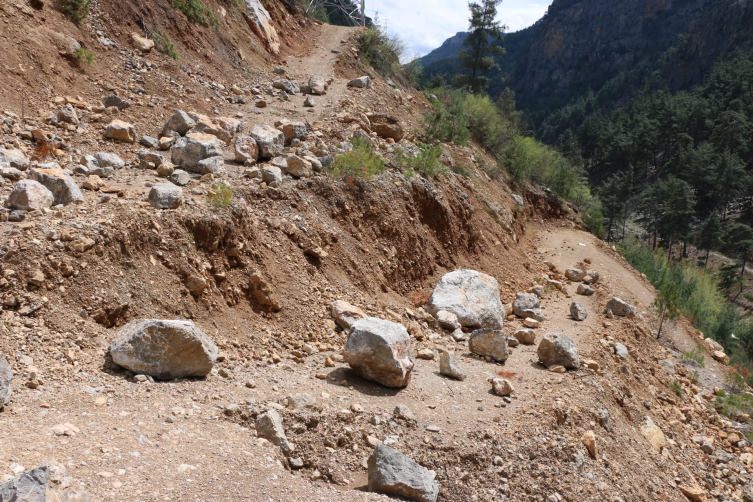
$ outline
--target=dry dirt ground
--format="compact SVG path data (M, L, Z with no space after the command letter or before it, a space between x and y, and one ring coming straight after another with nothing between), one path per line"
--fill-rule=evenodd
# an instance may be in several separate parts
M356 187L322 176L299 180L286 177L281 189L270 190L243 176L244 166L228 163L226 180L233 185L235 206L225 211L212 210L205 197L212 181L194 179L184 190L191 205L159 213L143 202L150 184L162 179L130 165L115 174L123 195L101 204L97 193L87 191L84 202L16 223L2 222L3 300L18 300L1 313L0 349L13 364L17 383L12 401L0 415L0 475L57 458L97 501L211 500L388 500L363 491L371 437L390 444L436 472L442 501L490 500L686 500L677 486L703 482L706 490L740 500L744 482L736 483L702 452L692 436L717 437L717 451L750 453L749 446L732 446L720 436L740 429L705 405L707 392L683 379L686 398L673 397L657 361L680 354L664 348L648 334L649 320L607 319L602 310L612 294L635 303L642 313L653 299L653 290L612 249L578 229L571 211L534 188L494 182L477 166L482 149L444 146L444 160L472 173L406 179L394 169L375 181ZM553 274L543 262L550 259L562 272L587 258L602 275L593 297L580 297L566 280L565 293L548 289L541 304L548 319L537 331L537 342L546 332L564 332L576 342L583 359L594 359L600 367L561 374L547 371L537 361L536 346L518 346L503 366L480 360L424 316L418 307L444 273L462 267L492 274L500 282L503 304ZM398 94L380 78L367 90L346 89L347 78L361 75L349 29L319 26L305 33L312 42L284 54L288 76L302 82L315 72L336 79L312 112L302 107L303 98L271 99L268 108L225 103L203 87L165 103L158 79L146 76L151 93L120 116L136 124L139 134L155 134L175 107L188 105L229 116L241 113L249 125L287 118L309 121L326 151L358 127L340 122L339 113L386 111L400 117L410 132L430 105L421 95ZM414 335L413 350L453 349L469 376L462 383L439 376L437 359L417 359L410 387L396 392L357 378L337 357L347 336L331 322L328 305L335 299L347 300L373 315L406 323ZM189 317L218 343L223 358L206 379L140 383L108 362L106 348L125 321L141 317ZM253 417L267 408L280 408L294 451L288 458L254 433ZM102 123L87 119L83 131L64 135L71 151L88 154L105 148L130 161L138 148L101 141ZM649 416L670 440L662 455L655 451L639 429ZM510 403L491 393L488 379L504 373L516 388ZM80 253L49 237L52 233L91 238L96 245ZM254 294L254 273L274 292L279 309L267 309ZM207 291L195 299L183 286L191 274L207 279ZM579 438L594 429L600 451L599 459L590 458ZM682 351L693 344L693 330L677 328L670 340ZM269 84L278 61L268 60L258 69L254 82ZM622 342L631 350L628 360L618 359L600 340ZM574 299L588 308L588 320L576 323L567 314ZM40 100L43 116L55 108L53 97L65 93L61 83ZM309 393L316 401L309 409L292 409L288 397ZM716 385L724 370L707 359L706 388ZM45 285L33 288L24 280L37 268L43 268ZM4 132L3 144L33 147L12 132ZM408 405L415 417L405 419L392 414L398 404ZM32 365L43 384L35 389L26 386ZM304 251L315 244L329 256L317 260ZM523 323L509 317L504 328L509 334ZM525 197L524 207L515 207L513 191ZM301 458L303 469L290 469L291 458ZM732 478L745 480L747 475L735 466ZM189 77L197 81L208 79L204 70ZM91 87L84 99L95 100L99 92ZM316 347L312 355L302 353L304 343ZM379 142L380 151L389 156L389 145ZM25 307L44 305L26 316ZM223 76L212 66L212 79Z

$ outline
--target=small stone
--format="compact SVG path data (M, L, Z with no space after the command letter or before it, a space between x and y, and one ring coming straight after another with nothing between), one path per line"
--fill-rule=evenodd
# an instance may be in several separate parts
M181 188L171 183L158 183L153 186L150 191L148 197L149 202L155 209L174 209L180 206L183 201L183 196Z
M454 353L443 350L440 353L440 374L459 380L464 380L467 376L466 372L462 368L457 361Z
M308 95L303 104L304 107L307 107L311 108L315 107L315 101L313 97Z
M526 318L523 323L524 325L525 326L529 328L534 329L538 328L540 326L540 322L532 318Z
M513 332L512 336L516 338L521 344L528 345L532 345L535 343L536 333L531 329L520 329Z
M135 143L136 139L136 134L134 126L132 124L119 120L113 120L106 128L104 134L105 138L128 143Z
M493 378L492 383L493 392L498 396L509 396L515 391L510 381L504 378Z
M578 295L589 296L593 295L595 292L595 290L589 286L588 286L584 284L579 284L579 285L576 292Z
M583 321L587 318L588 314L585 308L576 302L572 302L570 306L570 313L572 318L577 321Z
M559 365L568 368L576 369L580 368L580 358L578 353L578 349L569 337L560 333L548 333L541 339L537 352L540 361L547 367Z
M498 362L503 362L507 360L508 356L507 336L502 330L484 329L480 329L473 332L469 341L469 347L470 351L480 356L489 357Z
M434 353L431 349L425 348L419 350L417 354L417 358L425 360L433 360L434 358Z
M592 431L588 431L581 437L581 441L588 451L591 456L598 461L599 455L596 440L595 433Z
M276 410L270 410L256 418L256 428L258 437L266 439L282 449L285 453L293 451L293 446L288 440L284 431L282 418Z

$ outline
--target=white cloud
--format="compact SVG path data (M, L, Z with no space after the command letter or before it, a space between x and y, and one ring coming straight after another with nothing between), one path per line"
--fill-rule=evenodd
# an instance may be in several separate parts
M454 0L366 0L366 14L373 17L378 12L381 23L386 26L389 32L398 34L408 45L407 57L411 58L418 53L423 55L440 46L445 40L458 32L467 30L469 13L466 1ZM498 19L508 26L509 31L517 31L533 24L544 15L552 0L505 0L498 8Z

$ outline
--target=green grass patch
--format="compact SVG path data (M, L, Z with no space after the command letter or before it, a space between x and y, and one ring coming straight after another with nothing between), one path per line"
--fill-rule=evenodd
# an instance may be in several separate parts
M741 414L753 415L753 397L749 394L728 394L721 391L722 395L717 394L716 401L717 405L721 405L720 413L731 418L735 418Z
M369 180L385 171L385 164L381 157L374 152L370 144L360 138L356 137L350 140L353 147L351 152L344 153L336 157L329 174L334 178L343 180L350 185L356 185Z
M215 209L225 209L229 207L232 201L233 193L231 186L225 183L217 183L209 191L207 197L208 201L213 205Z
M705 369L705 361L704 352L702 348L697 346L691 350L683 352L683 361L691 362Z
M155 43L155 49L160 52L170 57L177 62L179 61L179 55L175 45L171 40L167 34L163 34L157 31L152 34L151 38Z
M669 384L670 387L675 393L678 397L683 397L683 391L682 386L679 381L675 380Z
M88 15L90 11L91 0L58 0L58 6L59 10L75 23L80 25Z
M212 10L205 5L201 0L173 0L170 6L183 12L190 23L206 27L210 26L216 29L219 29L219 22Z
M410 173L419 172L429 177L433 177L447 172L447 168L437 161L442 152L442 148L438 145L430 146L431 145L417 144L420 151L416 156L411 156L406 154L405 150L398 148L396 154L395 161L404 173Z
M78 62L90 65L92 64L95 58L94 54L90 51L80 46L75 52L75 56Z

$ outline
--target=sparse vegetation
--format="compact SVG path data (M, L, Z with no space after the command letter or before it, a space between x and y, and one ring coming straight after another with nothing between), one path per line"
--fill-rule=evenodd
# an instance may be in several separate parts
M384 162L379 155L374 152L370 144L357 137L350 140L353 147L352 151L337 156L330 172L331 176L337 179L341 179L350 185L356 185L361 182L370 180L375 176L384 172L385 166Z
M694 370L688 374L688 378L692 383L696 384L698 381L700 377L700 375L698 370Z
M231 186L225 183L219 183L212 186L208 193L207 198L209 202L213 205L215 209L224 209L230 206L233 195L233 191Z
M405 151L401 149L398 150L395 160L407 177L411 177L407 173L419 172L427 176L431 177L446 173L446 167L438 162L438 158L442 152L441 146L437 145L433 146L421 144L418 145L420 152L415 156L407 155Z
M212 10L205 5L201 0L173 0L170 6L181 11L185 14L189 22L206 27L210 26L216 29L219 29L219 22Z
M397 35L390 35L379 25L377 20L375 25L367 29L359 40L362 60L366 63L370 65L381 74L385 76L403 77L403 70L400 60L406 51L406 46L403 40Z
M75 56L78 62L90 65L93 63L95 57L93 53L85 48L81 47L75 51Z
M691 362L705 369L705 361L704 352L702 348L698 346L690 350L683 352L683 361Z
M58 9L76 24L81 24L88 15L90 11L91 0L58 0Z
M683 390L682 386L679 381L675 380L670 383L669 384L670 387L675 393L678 397L682 397L683 395Z
M753 395L746 393L740 393L732 392L728 393L720 389L716 396L716 402L720 413L731 418L735 418L742 414L753 415ZM734 372L729 375L738 375L740 381L742 376ZM728 385L730 378L733 380L738 380L737 378L728 376Z
M176 48L175 44L171 40L167 34L163 34L157 31L152 34L151 38L155 43L155 49L160 52L170 57L177 62L179 61L179 55Z

